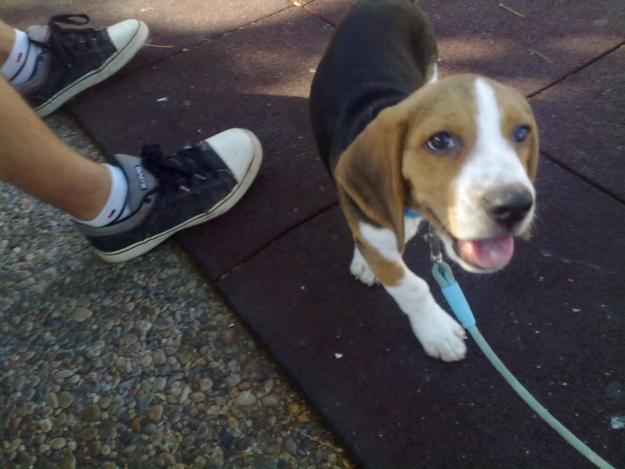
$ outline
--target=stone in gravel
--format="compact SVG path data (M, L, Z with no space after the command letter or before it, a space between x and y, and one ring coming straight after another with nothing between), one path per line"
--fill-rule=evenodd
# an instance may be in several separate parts
M213 381L209 378L204 378L200 380L200 387L201 391L209 391L212 389L213 385Z
M158 366L162 365L166 363L167 359L166 355L162 349L157 349L153 351L152 357L154 364L158 365Z
M191 390L189 386L185 386L180 396L179 401L182 405L187 400L190 394Z
M152 363L153 358L152 357L149 353L145 353L147 354L142 355L139 362L141 366L142 366L145 368L149 367Z
M152 434L156 432L157 428L157 426L153 423L148 423L143 429L143 433L148 434Z
M191 400L197 403L202 402L205 400L205 395L201 392L195 392L191 394Z
M97 431L96 428L92 427L86 427L80 432L79 436L82 440L87 441L91 441L95 439L97 435Z
M92 311L86 308L76 308L78 309L74 310L71 316L74 321L81 322L85 321L93 315Z
M100 408L97 404L93 404L84 408L82 414L83 420L88 421L86 422L91 422L99 420L101 416L101 412Z
M168 466L169 467L176 463L175 458L170 452L162 452L160 456L165 462Z
M57 379L65 379L75 374L76 373L72 370L68 369L62 369L55 374L57 375L55 375Z
M108 456L111 452L111 448L109 445L105 444L103 445L102 446L100 452L103 456Z
M230 387L233 387L240 383L241 379L240 375L236 373L233 373L225 379L225 383Z
M297 447L296 442L290 439L286 441L285 445L287 450L291 455L296 456L297 454Z
M63 427L70 423L71 423L72 418L67 414L63 412L60 413L60 414L56 416L55 421L55 425L62 428Z
M101 399L98 402L99 405L102 410L106 410L110 405L112 401L110 397L105 397Z
M236 386L241 390L248 390L252 388L252 383L251 383L248 381L244 381L238 384L240 385Z
M41 416L46 417L52 414L53 413L53 409L47 406L46 406L42 409L41 414Z
M55 450L61 449L65 447L66 446L66 442L65 438L61 437L57 437L59 438L54 438L50 443L50 447Z
M89 454L93 457L94 457L98 456L100 452L102 447L102 443L100 441L96 440L95 441L91 441L88 445Z
M271 407L275 407L279 405L280 401L278 397L272 394L271 394L264 396L261 400L261 401L264 406Z
M61 469L75 469L76 467L76 459L74 455L72 454L66 454L61 464Z
M110 462L106 462L103 466L103 469L116 469L116 467L117 467L115 463L108 461Z
M52 423L51 419L47 418L39 421L39 427L42 431L47 433L48 432L52 429Z
M122 345L129 346L134 344L138 342L138 338L136 334L132 333L128 333L130 334L125 335L121 340Z
M136 433L140 433L141 431L141 421L139 417L136 416L130 419L130 425L132 430Z
M7 452L12 454L12 453L16 452L19 447L22 443L23 440L20 438L16 438L8 445Z
M73 396L68 392L67 391L63 391L59 396L59 400L60 406L64 409L68 407L72 404L73 400Z
M67 382L71 384L75 384L79 382L81 379L80 375L74 374L67 379Z
M222 450L219 446L210 453L209 458L209 463L217 467L222 467L224 464L224 455Z
M140 334L140 335L145 336L149 331L152 327L152 323L148 321L142 320L138 320L135 325Z
M148 411L148 416L153 422L157 423L161 421L163 413L163 406L159 405L153 405Z
M254 404L256 401L256 399L252 392L248 390L241 392L236 398L234 402L236 406L248 406Z
M158 377L154 382L154 390L161 392L164 390L167 384L167 378L165 377Z
M59 405L59 401L57 396L56 393L50 392L45 395L45 400L47 405L52 408L57 408Z

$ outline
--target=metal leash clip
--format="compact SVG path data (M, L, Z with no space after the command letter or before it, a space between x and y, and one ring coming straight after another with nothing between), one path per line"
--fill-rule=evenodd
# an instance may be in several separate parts
M443 258L441 246L441 240L440 240L431 224L428 224L428 231L424 238L428 242L430 250L430 257L431 261L437 264L443 264Z

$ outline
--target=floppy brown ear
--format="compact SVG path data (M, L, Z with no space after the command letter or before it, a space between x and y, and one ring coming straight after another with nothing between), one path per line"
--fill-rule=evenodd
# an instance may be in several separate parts
M371 221L380 226L393 230L397 238L398 246L401 250L404 240L404 229L403 214L406 197L406 190L401 171L402 163L403 143L407 127L406 120L402 118L398 105L384 110L368 125L344 152L340 157L335 170L335 177L339 190L343 191Z

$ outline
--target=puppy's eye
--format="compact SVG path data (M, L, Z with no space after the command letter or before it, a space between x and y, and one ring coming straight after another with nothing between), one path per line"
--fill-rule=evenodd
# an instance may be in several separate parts
M524 125L520 125L514 130L513 135L515 142L519 143L523 143L527 138L530 132L530 130L528 126Z
M445 132L440 132L435 134L428 140L426 144L427 148L435 152L444 152L453 150L457 148L457 143L453 137L449 133Z

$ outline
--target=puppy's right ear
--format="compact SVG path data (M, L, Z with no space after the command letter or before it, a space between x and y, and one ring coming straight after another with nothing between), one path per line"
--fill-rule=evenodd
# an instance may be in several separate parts
M369 220L380 226L393 230L396 236L399 250L403 249L404 237L404 218L403 214L406 198L406 188L401 172L404 140L408 122L402 115L401 106L393 106L383 110L368 125L342 154L336 166L334 174L339 190L350 198Z

